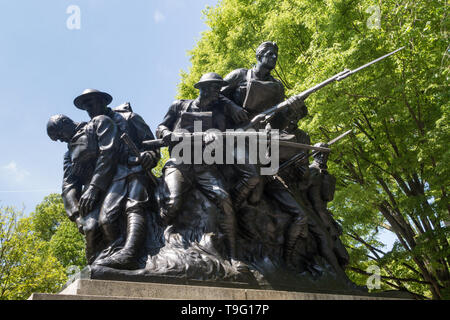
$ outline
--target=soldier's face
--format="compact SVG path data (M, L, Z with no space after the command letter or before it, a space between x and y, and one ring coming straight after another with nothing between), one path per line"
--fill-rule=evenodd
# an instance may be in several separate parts
M328 155L322 152L320 152L314 157L315 159L315 161L321 165L325 165L327 163Z
M58 141L67 143L70 142L71 138L71 134L69 128L66 126L62 126L57 130L55 131L50 134L50 138L54 141Z
M221 85L217 83L211 82L213 83L208 83L203 85L199 88L201 100L202 99L212 102L216 101L219 99L219 95L221 87Z
M97 116L104 114L105 108L106 106L103 99L98 97L92 97L84 100L83 104L83 108L87 111L91 119Z
M259 62L264 66L269 69L274 69L276 65L277 61L278 54L277 54L276 50L272 48L267 48L269 49L265 50L259 58Z
M289 132L296 131L294 130L298 129L298 122L294 120L290 120L287 128Z

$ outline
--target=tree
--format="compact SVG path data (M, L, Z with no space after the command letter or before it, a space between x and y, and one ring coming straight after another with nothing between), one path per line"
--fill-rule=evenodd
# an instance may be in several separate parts
M161 157L157 165L157 166L152 169L153 174L157 177L161 177L163 168L165 164L170 157L169 152L167 147L163 147L162 149L161 147Z
M299 122L300 127L309 133L313 142L326 141L351 128L354 135L333 148L329 169L338 179L338 188L335 200L330 204L335 217L341 220L346 234L343 238L351 253L351 266L348 271L350 277L362 285L367 278L366 267L374 263L380 268L384 288L393 288L411 292L418 298L444 299L450 297L449 242L450 207L448 199L450 149L446 146L450 140L449 127L449 93L446 83L449 75L446 1L432 1L389 0L376 2L365 0L310 1L304 0L223 0L215 7L203 11L210 30L204 32L194 48L189 53L192 65L188 72L182 72L182 80L179 86L179 97L192 98L196 95L193 86L203 73L213 71L224 75L236 68L249 67L255 62L254 49L264 40L275 40L281 49L275 74L285 84L288 96L300 92L324 80L345 68L355 68L404 45L404 50L343 81L324 88L306 100L310 115ZM398 239L391 251L384 253L378 236L381 229L394 233ZM379 23L373 23L374 18L379 18Z
M35 233L31 231L32 225L31 219L22 217L22 213L8 207L0 209L0 299L26 299L34 292L51 292L62 285L65 278L64 270L59 262L52 254L46 242L38 238Z
M81 269L87 264L85 256L85 245L83 235L79 233L76 224L69 220L66 214L61 196L58 194L52 194L44 198L44 199L36 208L34 212L29 215L32 222L32 229L40 239L47 242L52 253L62 265L64 269L71 267Z
M84 238L79 234L75 224L66 217L61 197L55 193L46 197L43 201L29 217L25 217L22 212L10 207L0 208L0 299L26 299L34 292L54 293L60 290L62 285L67 281L68 277L73 270L80 269L86 265L84 253Z

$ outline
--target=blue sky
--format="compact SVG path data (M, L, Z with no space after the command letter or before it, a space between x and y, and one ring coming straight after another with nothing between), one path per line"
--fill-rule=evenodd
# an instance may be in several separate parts
M112 106L129 101L136 112L143 116L153 131L162 119L167 109L175 97L181 70L187 70L190 65L187 51L193 48L202 31L207 29L202 14L204 8L217 5L217 0L39 0L2 0L0 4L0 163L0 206L14 206L28 213L49 193L61 191L63 155L66 149L65 144L51 141L46 134L46 122L51 115L62 113L77 121L88 121L87 113L73 107L73 99L86 88L95 88L110 93L114 98ZM79 30L68 30L66 23L70 16L66 11L71 4L80 7L81 25Z

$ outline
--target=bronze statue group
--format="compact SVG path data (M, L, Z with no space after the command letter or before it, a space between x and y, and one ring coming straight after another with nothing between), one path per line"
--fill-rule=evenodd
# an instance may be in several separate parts
M172 155L178 131L194 132L195 121L201 121L203 130L216 129L222 132L242 127L261 112L285 101L284 85L271 75L278 59L278 45L269 41L261 44L256 51L256 65L251 69L236 69L223 78L215 73L204 74L194 86L200 92L196 99L174 101L154 134L169 150L171 157L165 164L160 178L153 176L152 171L160 159L160 149L145 142L155 140L153 133L142 117L135 113L128 102L112 109L107 106L113 101L109 94L89 88L74 100L74 106L89 113L90 121L78 123L63 115L52 116L46 125L49 138L67 143L68 149L64 156L64 172L62 196L68 217L76 224L86 240L86 256L88 264L113 278L144 276L170 276L201 280L234 281L281 278L280 270L314 279L327 272L346 283L350 283L344 271L349 259L347 252L339 238L343 231L327 208L327 203L333 199L336 181L327 171L327 152L316 152L310 165L308 150L302 150L303 158L274 175L260 175L262 164L236 161L232 164L180 163ZM270 119L270 128L279 130L281 140L310 144L309 135L298 128L298 121L309 113L303 100L294 98L286 100L290 106ZM282 147L278 151L281 163L301 151ZM206 134L202 136L203 149L217 140L217 136ZM249 153L247 148L243 155L248 161ZM236 156L237 150L226 150ZM317 143L317 147L328 147Z

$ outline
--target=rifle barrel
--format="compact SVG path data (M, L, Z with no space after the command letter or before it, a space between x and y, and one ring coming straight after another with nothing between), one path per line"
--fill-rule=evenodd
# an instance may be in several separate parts
M348 73L341 76L336 79L338 81L340 81L353 74L375 63L388 57L405 48L406 47L402 47L400 48L395 50L372 61L349 72Z

